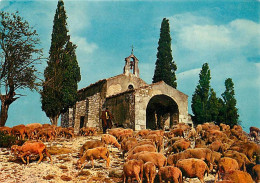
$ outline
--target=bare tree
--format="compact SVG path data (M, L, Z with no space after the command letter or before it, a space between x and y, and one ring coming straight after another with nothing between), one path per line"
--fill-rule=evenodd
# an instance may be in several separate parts
M37 90L39 85L38 80L38 73L35 65L41 63L39 62L42 57L42 49L37 48L40 42L38 35L34 29L28 25L30 24L19 16L19 12L17 12L10 14L6 12L0 12L0 57L1 61L0 70L0 95L1 103L0 122L0 126L4 126L8 117L8 110L10 105L22 95L17 92L24 89Z

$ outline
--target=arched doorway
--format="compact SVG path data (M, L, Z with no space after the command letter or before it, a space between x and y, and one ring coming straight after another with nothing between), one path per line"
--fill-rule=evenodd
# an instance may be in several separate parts
M177 103L170 97L166 95L156 95L151 98L147 106L146 111L146 128L149 129L164 129L165 126L171 127L173 124L178 123L179 119L179 111Z

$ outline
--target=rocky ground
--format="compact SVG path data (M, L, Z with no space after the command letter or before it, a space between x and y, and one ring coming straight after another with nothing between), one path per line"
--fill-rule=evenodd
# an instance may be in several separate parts
M15 158L10 152L10 148L0 148L0 183L56 183L65 182L100 183L111 183L122 182L122 172L124 161L122 157L122 153L117 149L109 146L110 152L110 159L111 159L109 169L105 168L105 164L106 164L104 160L95 160L93 169L90 162L81 171L76 168L76 163L78 159L78 153L80 148L87 140L96 139L101 139L101 134L96 136L82 137L77 137L73 139L58 139L54 141L45 143L48 148L50 153L53 160L53 165L51 165L49 159L45 158L43 160L40 164L37 164L37 156L33 161L33 157L32 157L29 165L24 164L20 158ZM214 175L210 175L205 177L205 183L214 183ZM193 183L199 183L200 181L196 178L194 179L186 179L184 183L192 182ZM157 178L155 182L159 182Z

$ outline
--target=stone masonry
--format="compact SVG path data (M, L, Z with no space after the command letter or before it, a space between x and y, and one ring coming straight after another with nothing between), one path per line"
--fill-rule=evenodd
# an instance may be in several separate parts
M114 125L130 128L137 130L145 129L151 122L150 120L154 121L156 118L154 114L163 108L166 112L163 114L168 126L170 123L177 122L190 123L190 119L188 113L188 96L178 90L173 88L162 81L157 83L148 84L139 77L138 59L132 54L125 59L125 66L122 74L109 78L101 80L89 86L78 91L79 99L75 106L69 109L66 113L62 114L61 125L64 127L72 126L77 133L81 127L97 127L98 129L102 129L102 123L100 117L102 110L104 110L107 106L114 117L113 121Z

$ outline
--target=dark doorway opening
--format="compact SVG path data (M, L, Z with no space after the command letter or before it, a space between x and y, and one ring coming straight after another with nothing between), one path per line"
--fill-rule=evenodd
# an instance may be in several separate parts
M84 122L85 116L81 116L80 119L80 128L83 128L84 126Z
M153 97L152 97L149 102L146 109L146 128L149 129L164 129L166 126L170 128L172 125L178 123L179 117L179 112L177 103L170 97L165 95L157 95Z

